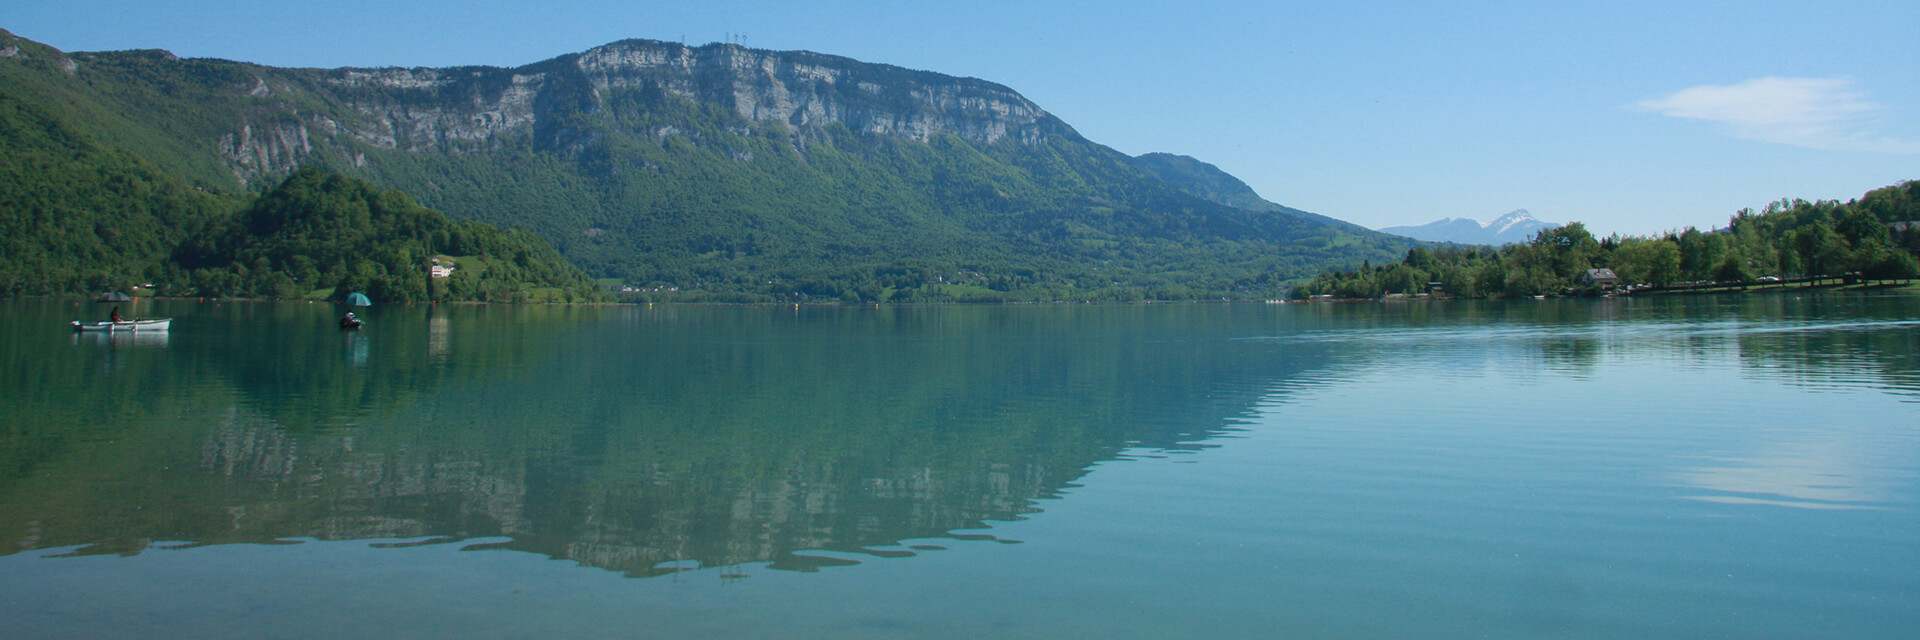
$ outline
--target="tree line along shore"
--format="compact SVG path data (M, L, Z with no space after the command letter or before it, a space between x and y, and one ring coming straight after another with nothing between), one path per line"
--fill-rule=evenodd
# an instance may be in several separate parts
M1738 290L1755 286L1854 286L1910 282L1920 274L1920 180L1873 190L1849 202L1780 200L1757 212L1749 208L1737 212L1723 229L1704 231L1693 228L1658 235L1596 238L1579 222L1540 232L1531 241L1498 247L1445 245L1413 248L1397 263L1325 271L1289 292L1292 299L1370 299L1379 297L1441 294L1450 297L1487 298Z

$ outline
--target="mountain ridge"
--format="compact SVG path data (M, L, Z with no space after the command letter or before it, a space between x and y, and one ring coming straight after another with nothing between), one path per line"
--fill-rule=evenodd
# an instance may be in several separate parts
M1190 156L1161 152L1153 152L1133 157L1134 166L1193 195L1224 205L1254 211L1275 211L1306 219L1362 230L1365 228L1349 222L1275 203L1262 197L1243 181L1211 164Z
M591 274L646 288L709 291L753 300L834 297L852 300L1114 299L1261 296L1326 266L1392 258L1410 245L1399 239L1317 217L1223 206L1143 172L1130 157L1084 138L1062 121L1003 85L809 52L773 52L716 44L694 47L648 40L626 40L517 67L290 69L154 52L66 53L2 33L13 54L0 59L0 80L113 147L130 150L197 188L234 193L259 189L296 168L312 166L406 192L428 207L451 215L536 232Z
M1404 236L1424 241L1466 244L1501 245L1529 241L1540 231L1557 228L1562 224L1541 221L1535 218L1525 209L1516 209L1484 224L1470 218L1445 218L1419 226L1394 226L1379 228L1380 232Z

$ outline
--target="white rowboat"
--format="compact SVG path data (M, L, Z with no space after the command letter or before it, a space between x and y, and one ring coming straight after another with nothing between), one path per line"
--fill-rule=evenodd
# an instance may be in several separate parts
M169 330L171 318L138 318L130 320L85 322L73 321L70 325L77 331L109 331L113 332L132 331L162 332Z

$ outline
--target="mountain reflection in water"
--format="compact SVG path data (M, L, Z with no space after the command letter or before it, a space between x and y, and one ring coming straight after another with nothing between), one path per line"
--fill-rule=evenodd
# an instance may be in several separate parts
M373 309L367 329L347 334L325 328L330 309L312 304L181 305L169 349L136 360L97 346L11 335L5 401L12 473L0 494L0 530L13 550L81 545L78 554L139 553L155 540L211 544L291 539L493 538L484 545L531 551L638 576L745 563L800 570L850 562L839 554L901 556L940 546L899 544L922 538L993 539L988 523L1024 518L1095 464L1133 446L1167 450L1196 446L1301 372L1325 366L1330 345L1251 349L1230 339L1249 322L1280 322L1251 307L1095 308L454 307Z
M172 335L157 343L59 339L53 328L74 310L54 303L4 302L15 323L0 338L0 469L0 554L72 546L75 554L139 554L154 544L403 539L529 551L638 577L752 563L800 571L940 549L927 539L996 540L990 523L1031 517L1103 460L1206 447L1264 406L1362 372L1438 362L1465 370L1493 367L1579 375L1607 358L1651 356L1684 371L1689 359L1730 352L1755 373L1813 386L1865 377L1897 394L1916 395L1915 331L1902 310L1852 309L1848 326L1797 331L1830 315L1813 302L1758 297L1647 302L1406 305L836 308L740 307L402 307L370 309L368 328L347 334L330 329L326 305L159 302L177 320ZM1673 473L1714 501L1765 500L1835 507L1871 503L1875 478L1855 478L1834 489L1823 456L1859 453L1783 443L1780 449Z

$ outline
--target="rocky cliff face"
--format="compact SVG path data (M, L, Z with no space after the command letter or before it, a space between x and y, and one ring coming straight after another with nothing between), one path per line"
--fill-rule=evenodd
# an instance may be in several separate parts
M223 159L242 182L289 172L315 151L314 136L340 136L373 146L418 152L463 153L496 150L504 139L535 136L553 147L578 151L593 145L598 138L581 123L614 120L620 110L642 108L646 101L630 99L653 91L728 109L745 121L778 125L802 143L838 123L853 132L925 142L938 135L952 135L981 146L1008 140L1035 145L1051 135L1073 135L1070 128L1009 88L988 82L872 64L810 52L773 52L728 45L686 46L655 41L629 40L514 69L484 67L399 69L277 70L259 67L258 81L246 91L248 100L281 106L257 111L215 142ZM331 113L296 109L293 98L300 94L345 108ZM655 139L688 133L665 126L645 133Z
M653 83L670 92L696 101L731 106L740 117L753 121L779 123L794 132L838 122L855 131L924 141L937 134L953 134L976 144L991 144L1009 136L1030 144L1044 138L1047 113L1006 87L982 81L908 70L808 52L770 52L729 45L710 45L698 48L652 41L630 40L604 46L563 60L588 78L597 99Z
M1230 295L1274 287L1308 265L1395 257L1402 241L1262 201L1243 185L1201 162L1159 180L1118 152L1083 138L1065 123L1002 85L819 54L630 40L518 67L292 69L140 52L62 53L26 40L0 38L0 83L43 119L127 152L186 185L212 193L243 192L278 182L298 169L313 167L407 192L421 204L453 216L536 233L590 273L664 292L785 298L953 297L946 285L978 286L988 300L1008 293L1184 297L1196 282ZM1237 186L1247 203L1208 201L1206 184ZM1213 275L1164 268L1174 263L1204 265Z

